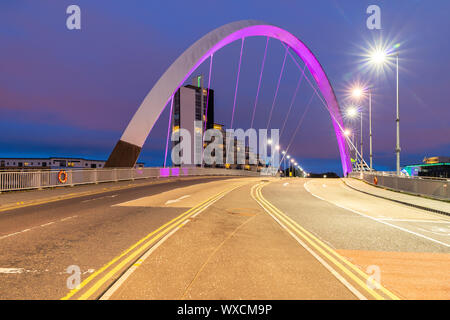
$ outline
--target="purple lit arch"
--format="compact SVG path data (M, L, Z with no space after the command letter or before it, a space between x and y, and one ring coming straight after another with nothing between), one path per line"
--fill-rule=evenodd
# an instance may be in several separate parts
M251 20L245 20L231 23L220 27L208 33L192 45L168 68L147 95L125 130L121 138L116 145L105 166L112 167L131 167L135 165L142 147L152 128L172 96L178 89L202 63L217 51L234 41L247 37L258 36L270 37L279 40L295 52L305 63L316 82L326 102L335 131L339 148L344 175L352 171L349 153L346 147L341 113L332 87L322 67L316 58L303 42L287 31L264 22Z

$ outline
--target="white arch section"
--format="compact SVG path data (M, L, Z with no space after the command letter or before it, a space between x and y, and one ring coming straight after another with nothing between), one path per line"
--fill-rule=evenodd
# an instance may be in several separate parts
M129 123L116 145L105 166L110 167L130 167L134 166L144 143L157 120L172 96L178 89L204 61L217 51L232 42L246 37L261 36L278 39L294 51L305 63L313 77L327 104L336 135L344 175L351 171L351 165L349 153L345 143L345 137L343 133L343 124L339 106L332 87L320 63L303 42L287 31L276 26L261 21L249 20L243 20L224 25L208 33L193 44L180 56L176 60L159 79L147 95Z

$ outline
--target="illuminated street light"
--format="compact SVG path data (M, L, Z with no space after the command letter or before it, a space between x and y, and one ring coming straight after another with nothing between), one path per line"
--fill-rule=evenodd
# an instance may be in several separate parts
M380 49L375 49L370 55L370 61L375 64L379 65L385 62L387 58L387 55L385 51Z
M277 151L280 150L280 146L278 145L277 144L275 148Z
M271 145L272 144L272 140L270 139L268 139L267 142L268 145Z
M358 111L356 107L351 107L347 109L347 114L350 118L354 118L358 113Z
M379 66L386 62L388 57L395 56L396 58L396 150L395 148L396 154L396 171L397 175L400 175L400 150L401 152L400 143L400 128L399 124L400 120L399 117L399 52L389 53L383 50L378 49L371 52L370 57L371 57L370 61L374 64Z
M362 112L360 111L355 107L351 107L347 109L347 115L351 118L355 118L359 112L360 116L361 128L360 134L361 138L360 144L361 168L361 173L363 169L363 129Z
M344 130L344 135L348 137L351 133L351 130L347 129Z
M363 94L363 90L361 88L357 87L352 90L352 95L353 97L358 99L361 98L362 94Z
M369 107L369 132L370 140L369 144L370 146L370 171L372 171L373 165L372 142L372 94L371 89L368 89ZM360 100L363 95L364 95L365 91L365 90L358 86L356 86L352 91L352 97L357 100ZM372 60L377 61L380 63L382 62L380 61L384 61L385 57L384 51L378 50L372 54L373 58ZM356 114L357 112L353 110L349 111L349 116L353 118Z

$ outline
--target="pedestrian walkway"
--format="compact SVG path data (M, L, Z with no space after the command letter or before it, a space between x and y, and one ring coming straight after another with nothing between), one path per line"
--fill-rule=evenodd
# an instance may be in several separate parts
M369 184L363 181L353 178L345 178L341 180L343 180L346 185L352 188L365 193L379 197L402 203L406 204L427 210L431 211L445 214L450 215L450 202L448 202L426 198L424 197L411 195L399 192L391 191L380 187L376 187Z

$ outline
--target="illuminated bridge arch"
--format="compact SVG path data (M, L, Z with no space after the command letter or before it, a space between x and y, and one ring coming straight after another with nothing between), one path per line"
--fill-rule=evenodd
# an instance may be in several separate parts
M344 175L351 171L351 164L348 150L345 143L345 137L343 133L343 124L338 103L330 83L323 69L317 59L304 43L287 31L273 25L264 22L251 20L243 20L224 25L208 33L192 45L168 68L147 95L120 138L108 159L105 167L134 167L144 143L155 123L173 95L178 89L204 61L217 51L232 42L246 37L261 36L277 39L294 51L304 62L314 78L321 93L326 102L336 134L341 160Z

